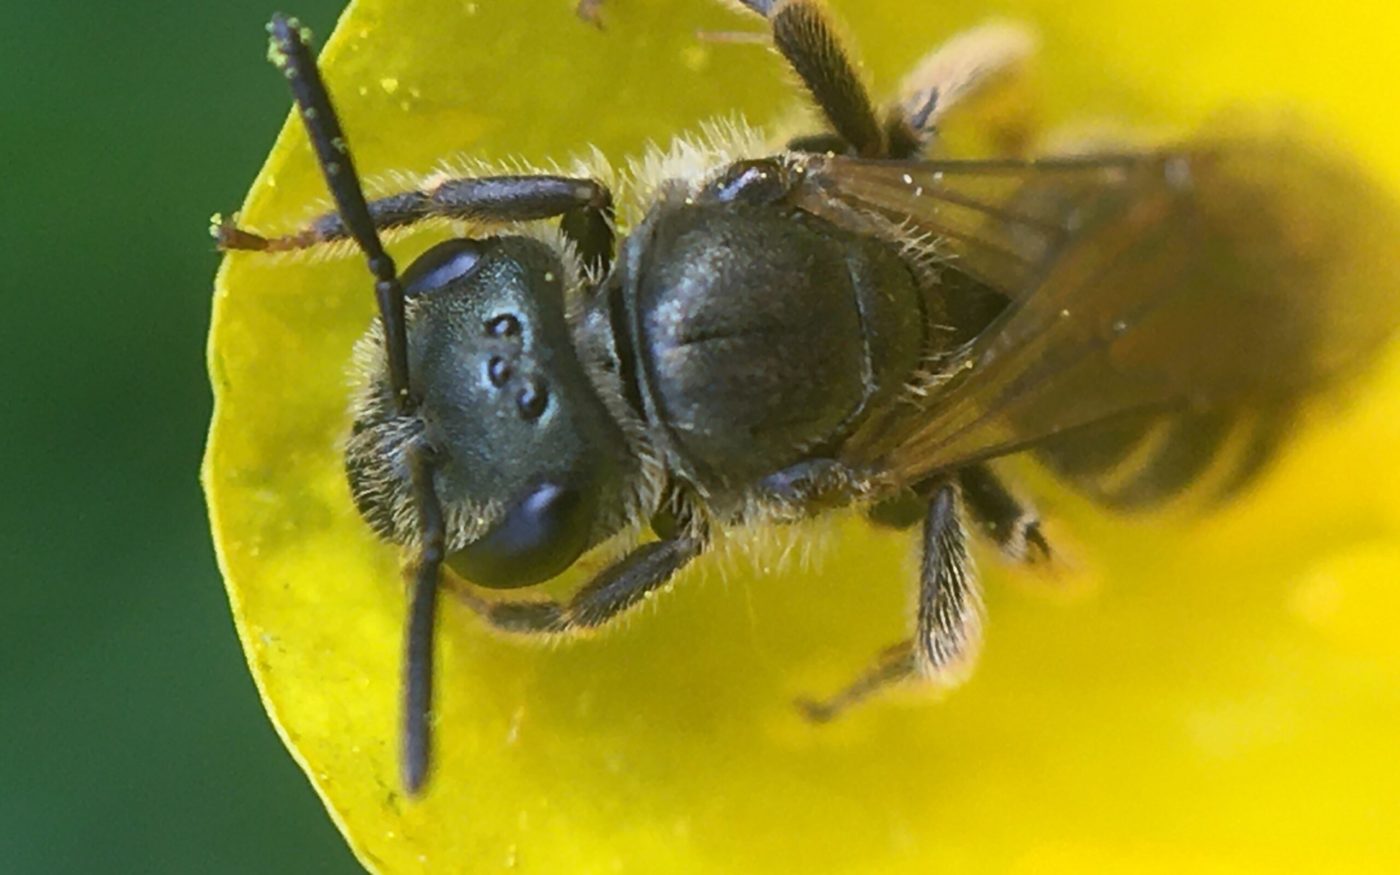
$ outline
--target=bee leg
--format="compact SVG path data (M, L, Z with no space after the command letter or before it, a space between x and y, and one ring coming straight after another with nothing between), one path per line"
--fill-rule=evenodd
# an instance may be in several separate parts
M613 200L610 190L598 180L550 175L508 175L487 177L439 179L420 189L368 200L369 216L376 230L407 227L429 218L446 218L493 224L560 218L562 231L574 244L586 265L604 271L611 261L613 246ZM304 249L323 243L350 239L352 233L338 212L328 212L289 234L268 238L221 220L211 231L222 250L286 251Z
M876 526L903 531L911 528L923 520L927 509L927 500L912 490L906 490L871 505L865 509L865 515L868 521Z
M741 5L762 16L769 21L774 45L801 79L840 139L828 142L848 144L855 153L867 157L886 157L885 131L878 119L875 108L857 70L820 7L812 0L740 0Z
M628 609L635 606L671 579L676 573L705 549L705 539L701 536L688 535L659 540L639 546L613 565L603 570L567 602L550 600L490 601L468 591L463 596L468 605L493 627L503 631L521 634L554 634L597 628L606 624Z
M796 704L806 718L816 724L830 721L852 706L858 704L885 687L904 681L914 676L918 671L912 640L906 640L883 651L866 671L843 689L825 699L798 698Z
M830 720L846 709L888 685L908 679L921 678L948 686L961 680L977 655L981 641L981 598L971 559L968 553L957 484L944 478L935 485L923 519L921 567L915 638L885 650L870 669L841 691L826 700L801 700L797 703L809 719L819 722Z
M856 478L849 468L837 461L823 458L816 458L803 461L769 475L761 480L755 492L762 498L807 514L844 505L849 501Z
M1024 70L1036 47L1034 35L1021 26L1005 23L994 23L978 27L955 36L926 56L903 80L898 97L888 111L888 128L892 157L913 158L926 150L937 138L940 125L961 105L1009 81ZM1011 154L1022 152L1029 137L1023 117L1003 130L991 130L991 139Z
M1018 499L990 467L983 464L966 467L957 473L963 500L971 517L1008 558L1019 562L1036 563L1048 560L1051 555L1050 546L1041 530L1039 516L1033 507Z
M601 15L601 8L604 0L578 0L575 9L576 15L583 21L596 27L601 30L603 26Z
M854 154L851 146L839 135L828 132L824 132L816 134L799 136L788 141L785 147L788 151L822 155L823 154L849 155Z

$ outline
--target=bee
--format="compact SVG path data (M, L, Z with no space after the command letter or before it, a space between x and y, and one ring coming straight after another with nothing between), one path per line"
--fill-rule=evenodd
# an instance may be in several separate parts
M847 688L801 706L821 721L896 681L955 682L967 673L981 645L982 602L968 550L971 529L1017 560L1038 562L1052 553L1035 511L996 471L997 459L1025 452L1110 509L1148 506L1200 487L1223 499L1249 482L1273 454L1305 402L1366 364L1397 326L1396 210L1355 171L1285 137L1194 139L1176 145L978 159L933 158L948 114L1025 57L1021 32L991 27L954 40L922 62L887 109L878 111L825 14L812 0L745 0L819 108L827 129L777 147L718 148L709 166L659 174L621 235L611 190L601 179L547 173L437 178L420 188L367 201L304 29L292 18L271 20L272 57L287 77L336 209L281 237L219 222L213 230L222 250L286 251L351 240L367 257L379 311L356 351L360 373L343 464L357 509L374 532L410 555L402 711L402 781L409 794L422 792L430 771L435 605L445 573L465 580L460 596L492 628L532 636L604 626L667 584L731 526L791 522L852 509L880 524L914 529L921 552L913 636L885 650ZM568 599L493 600L482 592L532 586L559 576L590 551L631 532L637 543ZM399 272L379 233L433 218L459 219L487 232L439 242Z

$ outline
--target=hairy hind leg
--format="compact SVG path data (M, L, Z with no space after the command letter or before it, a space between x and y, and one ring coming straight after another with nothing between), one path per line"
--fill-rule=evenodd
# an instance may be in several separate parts
M1036 45L1033 36L1023 27L1002 23L983 25L953 37L920 61L902 82L899 94L882 115L874 106L854 64L822 10L814 0L739 0L739 4L768 20L774 45L797 73L834 130L796 138L788 146L795 151L848 153L871 158L911 159L929 150L944 125L978 99L1013 81L1023 73ZM980 132L1003 155L1026 153L1034 126L1026 117L985 121Z
M888 648L856 680L825 700L800 700L798 704L809 718L819 722L832 719L841 712L891 684L917 677L950 686L966 676L980 649L982 621L981 595L969 553L958 486L949 478L933 486L923 520L922 551L915 637Z
M981 100L1023 80L1037 43L1028 29L1009 23L990 23L955 35L921 59L902 81L898 94L888 109L888 127L891 142L899 146L897 157L914 157L934 148L944 128L957 123L962 114L974 110ZM1026 154L1033 138L1035 123L1024 107L1009 117L979 118L978 135L1003 157Z
M774 46L802 81L833 130L835 138L827 136L805 137L795 142L795 148L807 151L848 151L831 147L845 143L854 154L874 158L889 157L889 146L884 126L854 63L821 7L812 0L739 0L738 4L768 20Z
M1034 564L1050 560L1052 553L1050 545L1042 532L1040 518L1034 507L1017 496L987 464L966 467L957 474L962 496L970 517L978 523L984 535L994 543L1009 560Z

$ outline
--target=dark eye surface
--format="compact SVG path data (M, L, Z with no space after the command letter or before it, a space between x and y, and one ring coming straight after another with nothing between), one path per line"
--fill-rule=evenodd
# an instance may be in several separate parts
M547 580L566 570L588 546L589 514L579 491L548 480L534 487L508 510L503 518L481 538L449 557L448 565L471 582L484 587L505 589L526 586Z
M436 245L419 256L402 274L401 281L406 297L414 297L430 293L469 276L479 267L485 249L481 242L468 239L454 239Z

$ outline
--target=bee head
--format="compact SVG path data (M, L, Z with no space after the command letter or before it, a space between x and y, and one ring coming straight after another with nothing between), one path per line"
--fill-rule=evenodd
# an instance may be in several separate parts
M539 583L566 570L583 551L615 530L618 488L626 461L622 436L595 392L577 355L565 313L566 265L555 250L532 237L504 236L480 240L457 239L438 244L414 261L400 277L406 300L406 333L411 413L396 409L384 349L382 325L377 321L361 343L359 356L364 374L345 460L351 490L360 513L383 538L402 544L416 544L419 518L407 445L422 441L431 455L433 485L446 521L445 563L468 581L495 589Z

